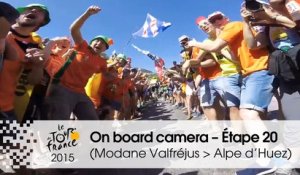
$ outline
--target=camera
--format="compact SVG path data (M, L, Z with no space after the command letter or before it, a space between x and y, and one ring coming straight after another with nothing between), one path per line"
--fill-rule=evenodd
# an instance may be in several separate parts
M252 12L255 12L263 10L263 4L255 0L245 0L245 5L246 9Z

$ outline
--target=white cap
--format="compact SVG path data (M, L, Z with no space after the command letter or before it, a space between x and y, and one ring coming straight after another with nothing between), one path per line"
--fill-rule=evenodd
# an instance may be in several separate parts
M216 11L214 12L209 15L208 15L207 19L209 20L211 18L215 16L220 15L224 17L225 17L225 13L224 15L223 13L219 11Z
M183 35L179 37L178 40L180 42L183 40L188 39L189 41L189 37L187 35Z

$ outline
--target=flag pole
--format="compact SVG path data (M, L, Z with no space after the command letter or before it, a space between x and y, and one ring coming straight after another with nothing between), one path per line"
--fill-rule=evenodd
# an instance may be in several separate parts
M133 38L132 34L131 36L127 42L124 46L122 50L123 55L124 53L125 48L130 44L130 43L133 39Z

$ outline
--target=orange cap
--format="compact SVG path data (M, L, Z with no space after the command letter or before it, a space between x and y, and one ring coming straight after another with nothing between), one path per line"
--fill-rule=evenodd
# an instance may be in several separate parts
M200 22L204 20L205 20L207 19L203 16L199 16L196 20L195 22L197 26L198 25L199 25Z

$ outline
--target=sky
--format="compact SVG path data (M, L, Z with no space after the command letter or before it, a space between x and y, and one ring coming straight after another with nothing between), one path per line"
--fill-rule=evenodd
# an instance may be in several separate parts
M114 45L109 48L106 52L109 56L115 50L119 53L123 53L127 56L132 58L132 66L149 70L154 71L154 63L146 56L136 51L130 44L134 44L142 49L147 50L156 55L162 57L165 61L166 67L172 67L172 61L180 62L181 60L179 53L181 49L178 42L178 38L184 34L201 41L206 38L206 34L197 28L195 23L195 19L200 16L207 16L215 11L222 11L232 21L237 21L241 20L240 11L240 6L243 0L3 0L16 7L20 7L25 6L31 3L38 3L46 5L50 12L51 22L46 26L40 29L37 33L43 37L52 38L58 36L70 36L69 25L78 17L91 5L97 5L102 9L101 12L89 18L84 25L81 30L84 39L88 41L97 35L104 35L110 37L114 40ZM155 38L144 38L136 37L130 40L132 33L136 32L143 26L147 12L162 21L171 22L173 25L163 32L159 33Z

